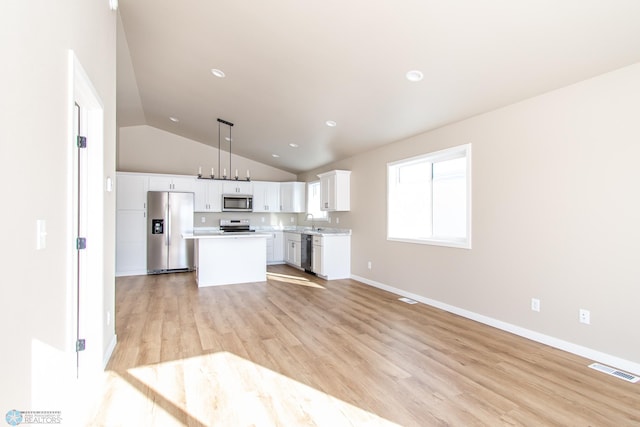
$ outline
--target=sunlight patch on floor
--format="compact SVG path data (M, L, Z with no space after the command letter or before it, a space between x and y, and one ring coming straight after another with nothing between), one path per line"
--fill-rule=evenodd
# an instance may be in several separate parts
M310 287L323 289L327 289L325 287L319 284L313 282L302 276L296 276L267 272L267 279L288 283Z
M220 352L186 359L130 369L120 377L112 376L111 393L108 398L112 406L108 412L113 420L101 420L107 425L118 424L119 417L126 416L126 420L119 419L126 425L170 426L178 425L203 426L221 425L228 426L276 426L349 426L358 425L392 427L398 425L348 403L228 352Z

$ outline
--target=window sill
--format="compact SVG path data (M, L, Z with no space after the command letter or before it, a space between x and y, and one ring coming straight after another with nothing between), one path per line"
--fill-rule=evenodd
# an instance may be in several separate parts
M466 249L471 249L471 242L466 240L449 240L427 239L419 239L403 238L387 237L387 241L392 241L408 243L438 246L457 248Z

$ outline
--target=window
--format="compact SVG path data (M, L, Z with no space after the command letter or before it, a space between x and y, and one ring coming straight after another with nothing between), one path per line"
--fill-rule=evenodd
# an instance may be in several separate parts
M314 220L327 220L327 212L321 210L321 192L320 181L316 181L307 183L307 214L313 215Z
M388 213L387 236L389 240L467 248L471 248L471 144L461 146L387 164L388 184Z

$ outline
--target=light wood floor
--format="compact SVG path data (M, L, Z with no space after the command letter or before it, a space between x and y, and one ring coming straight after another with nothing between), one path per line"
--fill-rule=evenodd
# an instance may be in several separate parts
M116 321L118 343L108 367L103 399L91 425L108 426L436 426L521 426L640 426L640 384L632 384L587 368L589 361L421 304L410 305L397 301L398 296L350 280L324 281L285 266L272 266L267 282L197 289L192 273L118 278L116 286Z

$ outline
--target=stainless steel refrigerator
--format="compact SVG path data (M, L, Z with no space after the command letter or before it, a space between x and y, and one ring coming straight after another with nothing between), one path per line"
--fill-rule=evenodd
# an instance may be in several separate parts
M194 270L193 240L184 239L181 234L193 231L194 199L194 193L172 192L160 192L150 191L147 195L148 216L147 214L147 267L148 273L162 273L180 271Z

